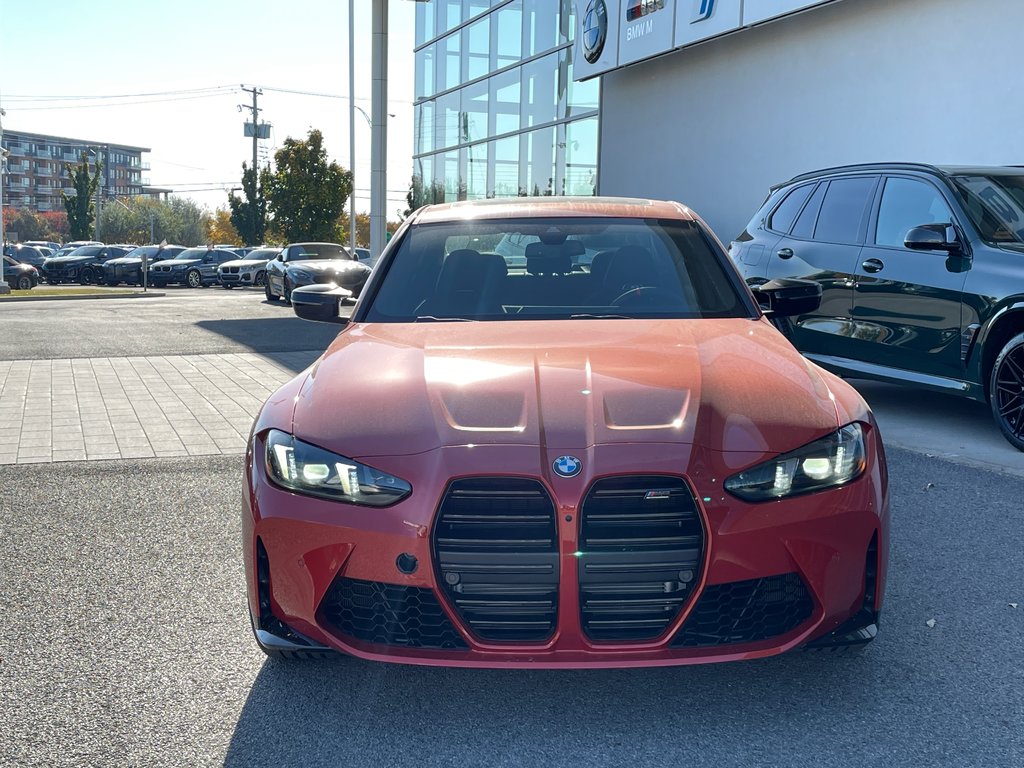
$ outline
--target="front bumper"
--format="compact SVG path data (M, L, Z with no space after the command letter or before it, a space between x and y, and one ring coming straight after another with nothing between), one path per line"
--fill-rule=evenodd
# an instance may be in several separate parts
M217 273L221 284L251 285L255 285L255 280L256 272L231 272L221 271Z
M148 280L153 283L168 284L185 284L188 269L166 270L156 267L151 268Z
M700 663L768 657L817 640L827 643L869 603L876 616L882 605L888 556L888 502L885 476L877 451L870 449L866 474L844 488L767 504L747 505L722 492L722 478L735 471L720 454L676 445L599 446L585 451L584 464L606 472L563 479L539 469L537 448L489 446L444 448L421 455L367 461L410 482L415 490L408 499L388 509L363 508L294 495L269 483L261 462L248 455L243 515L248 597L255 626L282 639L331 648L367 659L420 664L477 667L635 667ZM448 582L451 557L439 542L439 519L450 478L527 478L543 487L552 500L557 588L551 631L519 638L489 628L502 622L502 609L477 610L488 596L456 594ZM657 601L655 610L670 613L653 635L638 629L652 614L620 588L605 595L611 606L621 600L623 616L639 616L624 636L604 633L587 610L605 598L587 592L587 562L603 567L601 559L581 542L581 527L589 523L585 503L590 491L610 477L657 477L656 487L675 477L691 491L704 537L690 586L676 607ZM489 561L470 556L460 565L464 574L488 567ZM524 603L538 589L525 577L518 586ZM641 552L636 567L651 565L635 540L620 549ZM538 567L537 557L525 556L520 564L525 570ZM258 435L254 453L261 457L263 447ZM666 593L681 584L665 583Z

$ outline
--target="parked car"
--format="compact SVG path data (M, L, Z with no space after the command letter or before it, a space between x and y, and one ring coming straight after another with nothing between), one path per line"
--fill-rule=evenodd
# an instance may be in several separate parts
M39 248L46 248L53 254L60 250L61 246L59 243L48 241L33 240L31 241L26 241L22 244Z
M887 163L841 167L804 174L776 187L731 248L732 257L751 286L777 278L805 278L817 281L824 291L820 307L783 324L785 332L806 357L842 375L906 383L990 403L992 413L1007 441L1024 451L1024 170L1017 167L937 167L928 165Z
M20 262L5 253L2 257L3 265L3 278L13 290L28 290L39 284L39 272L33 265Z
M255 248L242 258L221 264L218 269L219 281L223 288L228 289L237 286L261 286L265 285L266 265L268 261L275 258L283 250L279 247Z
M46 281L52 285L67 282L77 282L83 284L99 283L103 275L103 265L107 260L122 257L127 253L127 248L119 246L101 245L82 246L63 256L55 256L46 260L42 268Z
M193 288L198 288L217 283L218 279L218 268L220 264L238 259L237 253L227 250L204 246L185 249L172 259L162 261L152 267L149 276L153 286L160 287L177 283Z
M104 243L97 241L86 241L73 241L65 244L58 249L53 255L53 257L63 257L68 255L77 249L84 246L105 245Z
M789 314L810 312L820 298L819 286L806 281L769 282L751 295L707 226L680 204L649 201L545 199L432 206L415 211L388 247L348 320L338 317L344 290L325 283L293 290L296 314L339 324L343 330L316 363L269 398L254 423L243 485L243 538L249 606L258 643L271 654L313 654L332 649L369 659L462 666L587 667L667 665L764 657L795 648L867 643L874 635L885 588L889 526L887 477L881 440L868 406L850 385L803 359L765 316ZM526 271L510 272L502 256L454 245L475 234L493 241L509 231L529 235ZM571 260L582 238L617 243L625 233L641 245L608 248L607 269L575 272Z
M39 248L25 244L8 244L3 247L3 254L12 258L17 262L29 264L37 268L41 268L46 259L46 257Z
M360 262L367 264L372 267L376 261L368 248L356 247L354 250L355 255Z
M280 296L289 303L292 290L297 287L318 283L324 284L332 283L348 291L350 296L357 298L371 271L370 267L355 259L346 247L338 244L328 243L296 243L288 245L274 260L267 263L266 274L265 294L268 301L276 301Z
M133 284L142 284L142 260L144 255L147 260L147 271L150 265L163 260L173 258L186 249L182 245L148 245L134 248L122 257L108 260L103 266L103 281L110 286L115 286L122 282Z

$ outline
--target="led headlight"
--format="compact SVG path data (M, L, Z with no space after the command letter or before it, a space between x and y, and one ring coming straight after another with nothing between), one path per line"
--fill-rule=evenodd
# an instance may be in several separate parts
M846 484L860 475L866 466L863 432L860 424L855 423L846 426L824 438L746 470L727 479L724 486L729 493L748 501L765 501L814 492Z
M306 443L278 430L269 430L266 440L266 466L268 475L275 484L294 492L363 506L384 507L397 503L412 492L411 486L405 481L355 461Z
M313 280L313 276L310 272L302 270L296 269L291 272L292 277L298 280Z

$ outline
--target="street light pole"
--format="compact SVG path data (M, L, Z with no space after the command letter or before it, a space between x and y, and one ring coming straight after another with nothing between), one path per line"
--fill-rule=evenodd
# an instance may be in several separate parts
M354 0L349 0L348 6L349 14L348 20L349 28L349 101L350 163L351 184L350 199L350 248L352 257L355 258L356 238L355 182L354 168L355 164L355 96L354 92L355 82L354 68L355 62L354 46L355 42L354 23Z
M372 31L372 96L371 111L372 115L371 164L371 225L370 250L373 258L379 257L386 242L386 167L387 118L388 0L373 0Z
M11 290L5 279L3 267L5 262L3 252L6 242L3 215L3 170L6 154L2 145L3 136L2 117L7 113L0 107L0 295L5 294L9 294Z

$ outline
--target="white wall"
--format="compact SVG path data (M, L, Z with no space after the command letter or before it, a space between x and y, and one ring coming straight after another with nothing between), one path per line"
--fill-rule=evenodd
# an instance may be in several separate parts
M726 244L740 232L764 198L769 186L802 172L847 162L910 161L940 164L1024 164L1024 0L848 0L738 33L603 76L599 188L601 195L621 195L680 200L702 215Z

